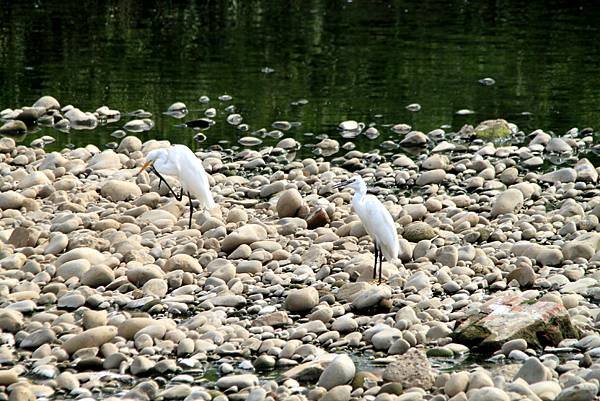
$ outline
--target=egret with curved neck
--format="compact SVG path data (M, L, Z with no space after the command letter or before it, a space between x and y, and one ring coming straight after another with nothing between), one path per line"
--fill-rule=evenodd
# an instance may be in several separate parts
M376 279L377 265L379 260L379 284L382 280L382 264L384 255L389 263L398 257L399 249L399 243L395 223L390 213L380 201L373 195L367 194L367 187L362 177L357 175L348 180L336 184L333 188L342 188L347 187L353 189L355 193L352 200L352 206L356 213L359 217L366 231L373 240L375 260L373 270L373 278Z
M140 174L144 170L148 169L158 176L159 180L159 188L163 181L177 200L181 201L185 192L189 199L190 208L189 225L191 229L193 211L192 196L198 200L200 208L212 209L216 205L209 187L208 175L204 169L201 162L187 146L183 145L174 145L168 148L163 148L152 150L147 154L145 162L136 176ZM178 196L161 174L171 175L179 179L182 187Z

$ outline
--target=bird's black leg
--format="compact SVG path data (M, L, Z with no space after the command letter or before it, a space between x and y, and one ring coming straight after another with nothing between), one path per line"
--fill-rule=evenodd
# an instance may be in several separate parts
M180 202L183 196L183 188L181 194L178 196L161 174L153 167L152 168L154 173L159 179L159 188L160 190L160 185L163 181L167 186L172 195Z
M192 227L192 218L193 212L194 210L191 195L188 191L187 195L189 200L190 206L190 210L189 225L189 229L193 228ZM183 195L183 189L182 191L182 197Z
M183 199L184 193L184 191L182 187L180 193L179 197L176 196L178 195L174 195L177 200L180 201ZM189 198L189 194L188 192L188 196ZM191 201L191 198L190 199Z
M383 254L380 248L379 251L379 257L380 261L379 274L379 284L381 284L382 280L382 272Z
M150 166L148 170L158 176L159 178L158 190L160 191L160 187L162 183L164 180L163 178L158 172L155 168L154 166Z
M377 266L378 258L378 248L377 243L374 242L373 247L374 245L374 260L373 275L373 279L377 278L376 277Z

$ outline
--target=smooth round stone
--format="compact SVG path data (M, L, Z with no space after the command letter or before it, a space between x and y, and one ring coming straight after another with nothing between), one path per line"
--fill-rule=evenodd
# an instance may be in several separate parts
M101 326L86 330L69 338L63 345L63 347L67 353L71 354L83 348L99 347L113 339L117 334L117 328L114 326Z
M79 388L80 384L79 380L77 378L73 373L65 371L59 374L56 378L57 387L67 390L71 391L75 389Z
M302 289L290 291L286 298L285 303L286 309L293 312L304 312L310 310L317 305L319 301L319 297L318 292L314 287L307 287Z
M401 338L399 339L398 339L392 344L388 350L388 354L393 355L401 355L405 353L410 349L411 345L405 340Z
M487 387L494 387L494 383L492 379L487 371L478 370L470 374L468 390L470 390Z
M95 288L108 285L113 282L115 278L115 274L113 270L109 267L105 265L94 265L82 275L81 282L82 284Z
M507 342L502 345L501 350L502 353L508 356L511 352L515 350L524 351L527 349L527 342L523 339L515 339Z
M429 357L433 357L450 358L454 356L454 354L452 350L448 348L444 347L434 347L436 348L431 348L427 350L426 355Z
M351 396L352 387L349 385L342 385L332 388L319 400L324 401L349 401Z
M524 380L529 384L550 379L552 377L550 373L544 365L535 357L530 357L532 358L527 359L516 374L513 380L520 378Z
M594 383L581 383L564 389L556 396L555 401L590 401L595 399L598 392L598 386Z
M230 388L235 387L239 389L258 385L258 379L255 375L251 374L242 374L240 375L233 375L222 377L215 383L218 388L225 390Z
M506 393L500 389L492 387L487 387L485 388L477 389L470 393L468 401L510 401L510 397Z
M144 374L152 369L156 365L153 361L144 356L137 356L133 358L132 363L130 367L131 374L136 375Z
M317 385L325 388L329 390L337 386L343 385L351 382L354 377L356 370L354 363L349 356L341 354L341 355L336 356L322 373L319 378Z
M304 200L298 190L294 189L288 189L281 194L277 202L276 207L277 213L280 218L289 217L295 217L303 204L304 204Z
M335 319L331 326L331 329L339 332L344 333L354 331L358 328L358 324L355 319L348 315L341 316L343 317Z
M261 355L255 360L253 364L254 368L255 368L260 371L263 370L270 370L274 368L276 363L276 362L275 358L269 355Z
M467 388L469 384L469 376L468 372L458 372L450 375L450 378L446 382L444 386L444 390L445 394L449 397L453 397L457 394L461 392L466 392Z
M78 293L73 293L71 294L66 294L59 298L57 305L64 308L75 309L85 304L85 297Z
M190 385L186 384L178 384L168 388L158 393L157 397L162 399L169 400L185 399L187 397L192 393L192 389Z
M148 280L143 286L142 290L145 296L153 296L159 298L163 298L167 293L168 289L168 285L162 278L158 278Z
M543 400L554 400L561 391L561 387L559 383L554 381L542 381L540 382L534 383L529 386L531 390L540 398Z

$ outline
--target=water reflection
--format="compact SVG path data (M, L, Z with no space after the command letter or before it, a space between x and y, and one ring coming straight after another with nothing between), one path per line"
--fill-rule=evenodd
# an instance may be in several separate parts
M541 128L561 133L574 126L597 126L599 121L600 79L595 68L600 55L593 39L597 36L600 5L581 2L396 1L354 2L316 0L304 1L254 1L138 2L120 0L82 8L79 1L4 2L0 10L0 108L30 105L42 94L53 94L63 105L72 104L83 111L93 111L102 105L126 113L142 108L152 113L155 127L135 133L143 139L164 138L192 145L197 131L178 128L182 121L163 114L173 102L184 102L187 107L185 119L205 118L205 109L214 108L219 122L205 133L205 145L221 142L236 143L247 134L224 121L232 104L250 132L270 127L274 121L300 121L302 126L292 126L285 134L303 142L305 132L326 133L339 139L335 129L340 121L353 119L378 128L381 133L375 140L363 135L351 139L361 151L376 147L383 141L398 139L385 125L404 123L425 132L446 124L453 130L488 118L505 117L526 130ZM102 121L96 130L62 133L43 127L26 141L48 134L58 139L50 147L60 148L67 144L109 143L113 133L134 117L123 115L119 122Z

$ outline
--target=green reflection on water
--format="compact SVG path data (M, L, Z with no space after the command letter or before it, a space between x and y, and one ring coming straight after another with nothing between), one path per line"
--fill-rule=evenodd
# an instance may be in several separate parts
M286 134L304 142L317 140L303 136L307 132L335 134L334 126L347 118L377 124L385 134L373 141L360 137L355 140L360 150L370 150L386 139L397 138L381 125L403 122L425 132L447 123L456 131L465 123L473 124L488 118L505 117L527 131L537 127L562 133L573 126L597 126L600 119L600 75L596 73L600 52L596 43L600 5L574 1L419 1L255 1L137 2L124 0L107 2L44 1L3 2L0 13L0 108L30 105L42 94L52 94L62 103L92 111L105 104L125 112L143 108L155 114L156 128L139 136L143 139L162 138L191 145L193 131L174 127L180 122L159 114L175 101L184 101L192 111L188 118L200 117L205 106L197 102L198 96L209 95L221 112L225 105L215 99L226 92L253 131L281 119L303 123ZM27 137L25 143L44 134L58 138L52 149L60 148L69 143L102 145L114 140L109 134L123 125L124 121L92 131L73 131L67 135L47 128ZM219 123L208 132L208 143L233 142L245 135L218 118ZM482 86L477 80L489 76L497 80L494 86ZM416 102L423 106L420 112L408 112L404 106ZM454 112L465 108L477 111L475 115L459 116ZM297 107L290 103L304 97L309 104ZM274 69L273 73L260 72L265 66Z

